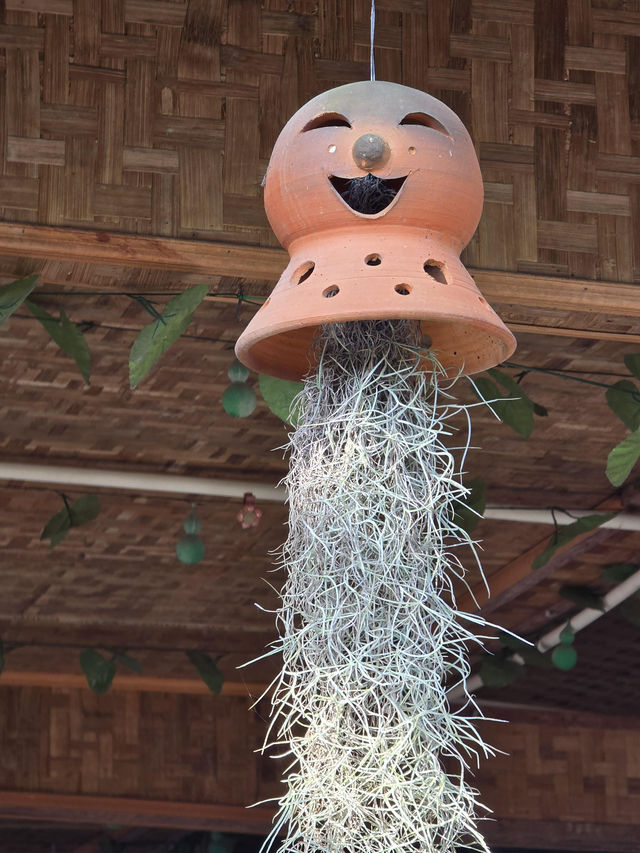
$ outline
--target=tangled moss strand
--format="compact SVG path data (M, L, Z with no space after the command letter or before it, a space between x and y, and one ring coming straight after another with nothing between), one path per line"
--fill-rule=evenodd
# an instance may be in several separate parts
M448 419L460 410L437 385L443 373L434 357L420 350L418 325L408 321L372 321L324 326L318 341L318 373L306 380L300 398L302 418L290 441L291 464L287 482L290 507L289 534L280 556L287 573L277 617L284 668L273 686L273 714L268 740L285 749L291 763L270 844L281 830L279 853L451 853L458 844L488 851L475 823L476 793L466 780L468 765L491 753L467 718L447 706L446 683L463 681L470 674L465 650L477 637L457 618L452 581L465 575L462 564L446 541L469 542L469 536L454 524L454 502L466 496L451 453L444 445ZM481 617L467 617L467 624L484 627ZM431 358L432 371L425 371L425 358Z

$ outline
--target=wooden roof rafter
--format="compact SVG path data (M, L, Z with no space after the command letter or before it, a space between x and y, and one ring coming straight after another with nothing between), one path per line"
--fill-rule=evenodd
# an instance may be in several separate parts
M30 262L38 263L56 260L85 264L86 287L92 287L90 265L109 265L127 270L168 270L193 276L236 276L248 281L260 280L259 296L265 296L265 282L276 282L289 259L284 250L229 241L196 241L110 232L5 223L0 222L0 258L19 258L21 274ZM516 332L577 337L596 340L616 340L633 344L640 342L640 303L635 285L621 282L605 282L520 272L471 267L470 271L481 291L495 307L510 306L508 324ZM572 328L543 322L532 322L531 310L542 309L558 315L575 314L589 319L584 328ZM629 330L612 331L611 321L614 316L626 319ZM136 292L136 285L129 280L129 292ZM104 288L102 281L95 289Z

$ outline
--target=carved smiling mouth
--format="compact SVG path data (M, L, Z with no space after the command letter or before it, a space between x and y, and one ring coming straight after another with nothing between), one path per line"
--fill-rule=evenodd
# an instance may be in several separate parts
M359 214L379 214L390 206L405 182L407 176L390 179L382 179L369 173L364 176L350 179L337 176L330 176L329 180L335 190L349 207Z

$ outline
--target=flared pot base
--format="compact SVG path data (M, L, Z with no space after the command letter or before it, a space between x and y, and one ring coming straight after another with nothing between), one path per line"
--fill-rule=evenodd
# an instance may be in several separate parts
M328 323L380 319L413 319L420 322L426 345L431 349L449 375L476 373L496 365L510 356L515 348L515 339L481 294L454 251L439 240L416 229L397 227L363 233L362 229L303 239L290 247L291 260L271 295L251 321L237 342L237 357L252 370L286 379L300 379L315 368L313 338L319 327Z

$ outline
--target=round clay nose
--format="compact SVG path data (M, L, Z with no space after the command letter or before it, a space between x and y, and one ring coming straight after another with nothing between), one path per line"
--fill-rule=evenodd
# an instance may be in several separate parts
M352 149L352 153L354 160L358 167L364 170L369 170L384 165L389 158L390 154L390 150L387 142L377 134L367 133L360 136L353 145Z

